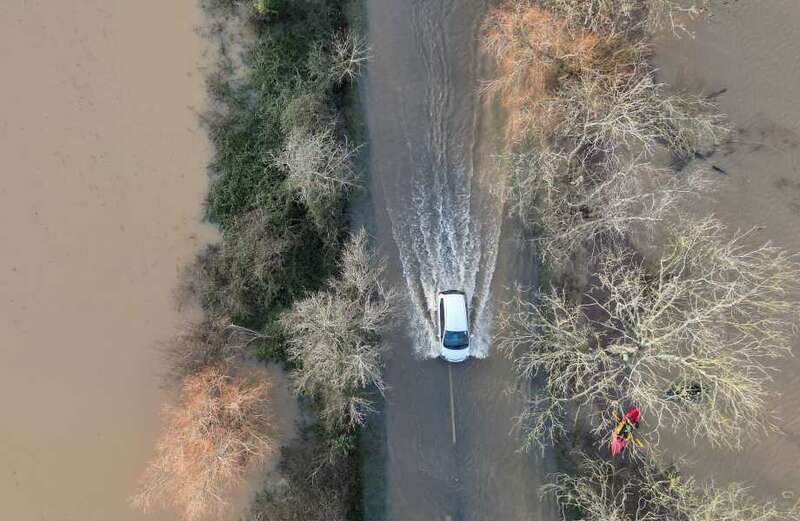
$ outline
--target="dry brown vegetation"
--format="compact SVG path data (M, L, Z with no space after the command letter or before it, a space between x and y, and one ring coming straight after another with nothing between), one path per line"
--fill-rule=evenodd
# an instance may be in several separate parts
M743 439L773 426L773 420L764 413L770 379L778 359L789 355L798 306L792 296L800 278L800 268L793 257L768 244L753 248L747 246L747 233L728 237L722 224L711 218L701 220L683 220L670 227L659 260L649 264L630 251L606 251L600 257L594 285L578 303L560 291L544 295L535 303L520 292L501 317L500 346L514 357L518 374L527 379L541 372L546 380L544 392L532 400L529 410L520 418L529 444L540 444L564 434L564 414L570 403L593 415L597 435L609 432L615 421L610 415L616 403L638 405L656 435L662 427L683 431L691 440L704 439L714 445L738 448ZM698 396L682 397L680 391L695 385L703 390ZM667 400L668 391L677 392Z
M543 492L554 496L567 520L567 511L578 512L584 521L651 521L679 519L689 521L800 521L800 504L784 506L773 501L758 502L744 485L733 483L725 487L717 487L713 482L699 483L695 479L681 476L676 468L657 463L655 459L640 460L634 465L619 465L578 454L578 467L574 475L562 473L553 476L553 483L544 487Z
M180 405L165 407L164 414L165 428L159 439L155 457L145 472L139 493L132 498L133 505L147 511L156 503L173 504L181 513L184 520L205 519L221 513L226 505L225 494L242 480L248 465L265 457L274 449L267 410L269 385L264 374L244 374L228 375L224 369L212 366L184 378Z
M612 240L626 239L635 232L649 233L681 199L681 195L709 185L695 169L677 173L652 166L653 158L663 150L683 162L713 150L728 135L728 128L711 103L700 96L668 93L665 86L655 81L655 72L649 61L648 33L635 20L646 17L649 10L627 4L624 0L589 2L531 0L507 2L490 13L483 27L483 47L497 62L496 77L486 83L485 92L502 100L509 113L509 137L515 148L532 148L531 152L511 152L511 208L527 223L538 228L541 254L559 268L580 248L602 237Z
M729 0L549 0L539 0L538 4L567 20L574 26L587 28L597 31L602 30L620 32L642 32L649 33L668 30L677 35L690 33L689 23L701 16L708 15L714 7L727 4Z

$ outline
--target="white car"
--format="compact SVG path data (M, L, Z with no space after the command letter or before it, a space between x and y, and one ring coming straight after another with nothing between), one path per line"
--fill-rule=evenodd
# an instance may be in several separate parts
M441 358L452 363L464 362L469 354L469 331L467 301L464 292L455 290L449 290L438 293L437 300L439 335L439 339L441 346Z

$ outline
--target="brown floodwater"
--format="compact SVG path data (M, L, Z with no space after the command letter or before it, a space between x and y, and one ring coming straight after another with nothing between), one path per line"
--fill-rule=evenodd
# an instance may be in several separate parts
M46 2L42 0L4 0L0 5L0 157L2 173L0 188L0 518L17 521L37 520L114 521L174 518L163 513L146 516L132 510L127 502L152 451L159 426L159 408L164 399L159 343L171 336L182 320L171 299L179 269L213 233L201 223L201 206L207 182L208 143L196 117L204 102L203 74L198 69L205 47L195 28L203 22L195 0L168 1L84 0L77 2Z
M695 37L662 41L657 48L657 61L662 70L662 80L678 88L718 95L717 100L737 130L732 146L712 157L712 162L724 171L720 176L720 189L713 199L702 204L698 211L714 213L732 228L748 229L754 226L765 226L753 238L753 243L770 241L793 252L800 252L800 99L800 6L796 0L772 0L768 2L739 2L719 11L713 19L695 26ZM781 395L770 402L771 411L781 418L779 424L783 432L756 440L746 445L742 453L708 449L704 446L692 447L683 440L666 440L667 446L687 453L694 464L690 467L698 476L748 482L760 496L774 496L786 491L800 493L800 338L794 344L794 358L781 363L772 390Z
M374 209L373 233L381 250L389 259L389 279L405 298L405 305L390 336L385 372L386 389L385 414L386 471L385 512L375 518L402 521L519 521L556 519L557 513L551 501L539 499L539 489L553 466L552 455L518 453L520 441L511 434L513 416L521 410L522 402L506 393L515 380L510 361L496 352L490 341L492 317L506 295L504 289L515 281L532 282L536 273L529 253L521 252L504 222L502 202L495 190L498 177L493 156L501 151L502 118L479 100L482 61L478 48L478 28L488 4L485 0L368 0L367 7L372 57L364 90L369 150L370 192ZM438 290L463 289L470 301L472 359L452 366L436 358L435 298Z

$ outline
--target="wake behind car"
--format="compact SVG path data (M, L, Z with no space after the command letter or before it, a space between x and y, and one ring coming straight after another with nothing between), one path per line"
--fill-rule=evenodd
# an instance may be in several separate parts
M439 333L439 339L441 347L441 358L449 362L455 363L462 362L469 356L469 332L468 313L466 296L463 291L449 290L438 293L437 302Z

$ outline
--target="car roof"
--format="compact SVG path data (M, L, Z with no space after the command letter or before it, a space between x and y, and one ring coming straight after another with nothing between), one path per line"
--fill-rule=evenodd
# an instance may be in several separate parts
M441 293L440 298L444 301L445 313L445 321L444 326L445 330L457 332L462 331L467 332L468 328L466 298L464 293Z

